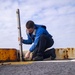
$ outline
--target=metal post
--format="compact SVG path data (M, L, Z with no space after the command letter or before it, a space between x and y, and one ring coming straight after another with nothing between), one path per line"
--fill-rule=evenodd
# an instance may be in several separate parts
M21 29L20 18L20 12L18 8L16 12L17 16L18 26L18 36L20 40L19 39L19 43L20 55L20 61L24 60L23 59L23 55L22 48L22 44L21 37L22 39L21 35L22 37L21 33Z

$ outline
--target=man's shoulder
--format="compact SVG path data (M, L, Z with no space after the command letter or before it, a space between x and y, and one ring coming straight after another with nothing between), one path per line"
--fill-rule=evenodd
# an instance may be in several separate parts
M45 25L35 24L35 28L42 28L46 29L46 26Z

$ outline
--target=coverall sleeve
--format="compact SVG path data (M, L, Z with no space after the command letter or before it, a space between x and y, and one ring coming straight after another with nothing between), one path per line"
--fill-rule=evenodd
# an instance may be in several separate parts
M27 34L28 38L27 40L23 39L22 43L27 44L32 44L32 40L30 36Z
M43 34L44 30L44 29L40 27L37 31L36 34L35 41L34 39L34 44L31 46L30 51L31 52L33 52L38 43L40 36Z

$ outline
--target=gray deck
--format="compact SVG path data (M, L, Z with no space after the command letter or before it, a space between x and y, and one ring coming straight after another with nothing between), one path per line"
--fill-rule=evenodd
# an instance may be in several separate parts
M41 62L35 62L31 64L27 64L27 65L25 64L21 65L23 64L19 65L0 65L0 75L75 75L75 61L43 61Z

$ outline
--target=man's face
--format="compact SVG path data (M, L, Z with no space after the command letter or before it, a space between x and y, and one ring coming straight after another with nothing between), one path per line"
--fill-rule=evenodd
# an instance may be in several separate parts
M30 28L26 30L30 33L33 33L34 29L35 28Z

